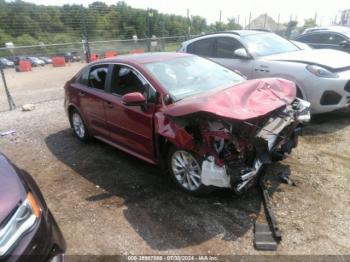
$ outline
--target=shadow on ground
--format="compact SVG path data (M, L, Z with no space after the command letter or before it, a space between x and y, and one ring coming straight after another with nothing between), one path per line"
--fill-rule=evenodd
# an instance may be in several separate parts
M70 129L66 129L47 137L45 141L50 151L61 161L70 167L81 176L104 189L106 193L88 197L85 201L103 201L114 196L125 200L119 205L125 205L124 216L138 234L155 250L165 250L181 248L199 244L217 236L227 241L233 241L252 229L253 223L257 217L261 207L261 201L258 189L254 188L241 197L234 197L231 192L223 190L213 192L210 196L203 198L196 198L181 192L172 184L171 180L156 167L102 143L96 141L88 144L84 144L75 138ZM290 172L288 167L278 164L273 167L273 173L282 171ZM279 182L274 181L269 191L274 192L278 187Z
M328 134L336 132L345 128L350 125L350 108L345 108L347 109L344 109L328 113L321 114L312 116L312 120L304 129L303 135L307 136L311 136L321 134Z

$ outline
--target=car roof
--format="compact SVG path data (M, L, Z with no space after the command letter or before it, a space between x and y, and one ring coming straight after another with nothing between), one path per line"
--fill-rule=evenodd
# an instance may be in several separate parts
M189 44L198 40L217 36L217 37L230 35L238 37L242 37L251 35L266 34L272 33L272 32L265 30L255 29L257 30L231 30L219 32L210 33L201 35L183 42L184 45Z
M349 27L339 26L331 26L327 27L317 27L306 29L304 34L307 34L317 32L336 32L341 33L350 32L350 28Z
M267 30L256 29L254 30L237 30L225 31L221 33L231 33L241 36L254 35L258 34L271 33L271 32Z
M145 64L155 62L157 62L174 59L180 57L194 56L191 54L184 53L168 52L153 52L155 53L150 52L152 53L132 54L124 55L120 55L115 57L107 58L99 60L95 63L101 62L99 63L107 62L111 63L115 62L118 63L122 63Z

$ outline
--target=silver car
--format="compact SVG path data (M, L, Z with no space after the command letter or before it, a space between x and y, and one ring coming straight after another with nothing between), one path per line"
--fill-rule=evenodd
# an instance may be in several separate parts
M238 30L226 32L211 34L198 37L187 41L183 43L179 51L191 53L208 58L233 70L238 70L249 79L269 77L281 77L292 81L296 83L299 97L309 101L312 105L311 112L315 114L328 112L349 106L350 102L350 54L336 50L322 49L311 49L301 50L298 46L287 40L273 33L260 31L246 30Z

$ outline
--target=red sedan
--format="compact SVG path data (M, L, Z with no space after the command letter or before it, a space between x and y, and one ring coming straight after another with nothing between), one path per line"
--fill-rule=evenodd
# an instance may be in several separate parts
M295 84L287 80L271 78L247 81L242 76L206 59L189 54L175 53L152 53L116 57L97 61L87 65L65 84L65 106L70 122L75 134L80 140L86 141L94 137L150 163L159 165L169 172L175 183L188 193L201 194L209 191L214 187L231 188L237 193L241 193L253 183L263 165L275 161L280 160L296 146L301 123L309 120L309 103L297 98Z

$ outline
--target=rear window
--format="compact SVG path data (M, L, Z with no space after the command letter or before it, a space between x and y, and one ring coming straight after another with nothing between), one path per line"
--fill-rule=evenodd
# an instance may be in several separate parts
M213 38L210 38L206 39L198 40L188 45L187 50L188 53L190 53L205 57L213 57L214 53L214 43L215 39Z

